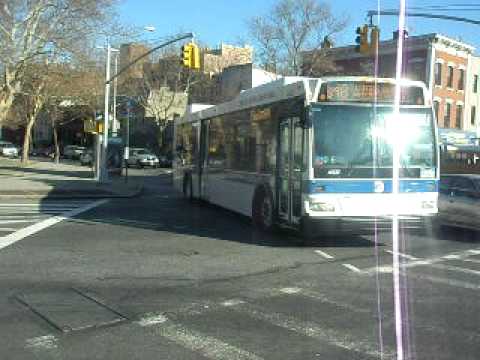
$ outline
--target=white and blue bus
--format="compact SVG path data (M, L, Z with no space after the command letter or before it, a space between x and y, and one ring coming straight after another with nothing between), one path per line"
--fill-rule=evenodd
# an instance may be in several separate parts
M422 222L437 213L439 169L438 134L429 92L422 82L402 80L400 116L394 116L395 80L364 77L345 77L315 78L288 77L245 91L232 101L186 114L175 123L174 186L189 199L200 199L251 217L255 226L267 231L275 226L294 228L302 231L307 237L321 231L336 231L353 224L355 229L388 220L394 211L405 219ZM394 141L401 150L400 194L394 198L392 192L392 152Z

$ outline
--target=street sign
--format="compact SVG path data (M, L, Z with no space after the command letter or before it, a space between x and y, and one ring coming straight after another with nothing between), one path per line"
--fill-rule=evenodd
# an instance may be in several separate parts
M97 122L95 120L91 119L88 119L84 120L84 132L87 133L91 133L93 134L97 132L97 125L96 127Z

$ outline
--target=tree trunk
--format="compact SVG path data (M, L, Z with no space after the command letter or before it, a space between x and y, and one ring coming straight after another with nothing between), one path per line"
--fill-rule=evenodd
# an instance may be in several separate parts
M54 146L54 152L55 150L54 159L55 163L57 163L57 165L60 161L60 150L58 140L58 129L55 122L53 124L53 128Z
M4 83L2 87L0 87L0 124L4 122L7 118L9 112L13 104L15 97L15 89L17 89L17 86L12 86L12 82L14 78L12 73L6 65L6 67L3 76Z
M32 129L35 121L35 117L33 116L29 118L27 125L25 129L23 147L22 158L21 160L22 164L26 165L28 163L30 146L30 142Z

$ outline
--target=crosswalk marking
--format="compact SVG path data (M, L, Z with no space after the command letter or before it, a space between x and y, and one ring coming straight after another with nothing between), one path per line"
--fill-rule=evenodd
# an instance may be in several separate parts
M305 336L310 337L327 342L337 347L350 351L364 354L375 357L383 356L383 359L393 358L394 351L388 350L381 354L375 347L370 345L371 341L363 340L358 340L358 337L354 337L344 332L340 332L334 329L324 328L313 322L296 319L296 318L282 313L272 312L257 306L242 301L238 306L231 306L232 309L243 314L245 313L249 316L258 320L265 321L275 325L300 334Z
M68 218L72 217L106 203L109 200L101 200L97 201L73 202L67 211L57 211L53 214L47 211L47 215L53 215L42 220L38 218L39 215L43 215L43 210L39 210L36 217L32 217L26 216L22 219L12 220L2 220L2 216L0 213L0 224L26 224L30 223L33 224L26 227L19 228L15 231L3 236L0 236L0 250L26 237L36 233L42 230L58 223ZM11 216L12 212L15 212L14 204L2 204L0 207L5 207L13 209L7 216ZM38 204L29 204L32 206L38 206ZM67 209L63 203L63 205Z
M479 254L480 250L476 249L471 249L461 252L457 252L450 254L440 256L436 256L428 258L413 260L401 264L402 269L412 268L420 266L429 266L433 267L433 265L451 260L463 260L467 259L471 256ZM369 268L360 270L362 274L371 275L377 273L390 273L394 270L392 265L385 265L387 266L373 267Z
M11 203L6 203L0 204L0 238L20 230L28 225L40 222L53 216L63 215L62 214L92 203L92 201L90 200L58 201L51 200L51 201L24 203L19 202Z
M218 360L229 360L233 359L244 360L262 360L262 358L252 353L224 342L218 339L187 328L171 321L165 317L164 321L159 324L155 329L159 335L180 345L186 348L199 353L208 358Z
M411 260L419 260L419 258L406 254L402 253L398 253L398 256L404 258ZM384 250L388 253L392 255L396 254L393 251L389 250Z

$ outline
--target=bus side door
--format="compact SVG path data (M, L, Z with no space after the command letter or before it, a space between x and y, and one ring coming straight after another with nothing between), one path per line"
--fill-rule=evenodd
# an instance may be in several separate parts
M301 198L301 189L303 170L303 154L304 130L299 117L293 117L280 120L279 127L279 134L278 171L277 188L278 210L278 215L280 220L291 224L298 224L300 220L302 203Z

